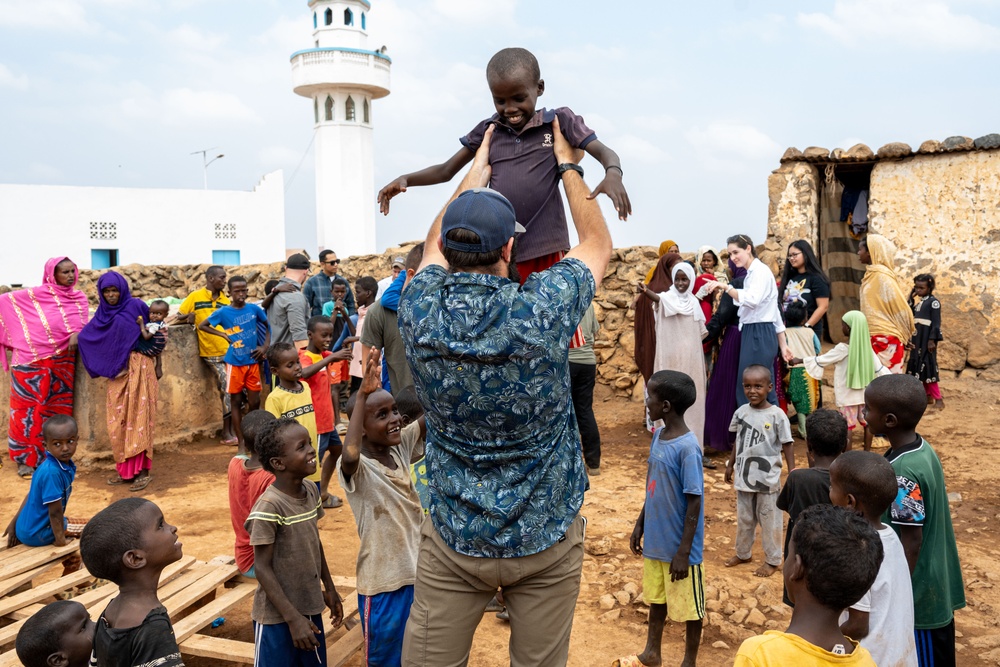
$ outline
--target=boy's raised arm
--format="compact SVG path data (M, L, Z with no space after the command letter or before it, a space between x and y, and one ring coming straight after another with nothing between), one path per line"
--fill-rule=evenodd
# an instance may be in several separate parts
M561 177L572 218L578 234L579 243L565 255L578 259L584 263L590 271L597 287L601 284L612 253L612 240L605 221L598 205L590 196L590 192L581 175L573 170L566 170ZM570 146L559 128L559 121L557 117L553 120L554 150L558 164L572 163L576 165L582 157L583 151Z
M380 350L372 349L365 366L362 384L358 391L346 434L340 463L343 476L346 481L358 470L360 463L366 405L368 396L381 388L381 367Z
M406 191L408 186L422 186L442 183L450 181L463 167L471 161L474 155L473 151L464 146L444 163L431 166L415 172L398 177L382 188L377 195L377 200L382 214L387 215L389 211L389 201L395 196Z
M611 199L620 219L625 221L632 212L630 200L622 182L623 173L620 163L620 159L616 152L595 138L585 146L585 151L599 161L605 169L605 177L594 189L588 199L595 199L599 194L604 193Z

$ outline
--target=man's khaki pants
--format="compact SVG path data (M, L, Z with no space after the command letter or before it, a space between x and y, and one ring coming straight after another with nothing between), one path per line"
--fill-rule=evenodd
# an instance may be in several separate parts
M404 635L402 661L403 667L464 667L468 662L473 636L487 605L499 586L503 588L504 601L510 616L511 633L509 649L511 667L558 667L566 665L573 618L580 585L584 548L585 519L578 515L561 540L544 551L526 557L498 559L469 557L456 552L444 543L428 518L423 521L413 604Z

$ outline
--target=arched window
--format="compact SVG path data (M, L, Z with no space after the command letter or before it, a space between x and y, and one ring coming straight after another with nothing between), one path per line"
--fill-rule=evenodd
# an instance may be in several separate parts
M362 30L366 30L366 14L363 12L361 15L361 28Z
M345 107L345 120L350 121L355 121L356 117L355 104L352 97L348 96Z
M353 13L349 8L344 10L344 26L354 26L354 20Z
M332 97L328 95L325 102L325 121L334 121L334 102Z
M318 98L314 98L314 122L319 124L319 105Z
M314 28L315 30L318 26L318 18L316 12L314 12L313 15L313 20Z
M327 8L325 12L325 25L328 26L332 25L333 16L332 9Z
M370 105L366 97L363 102L363 122L367 124L370 123Z

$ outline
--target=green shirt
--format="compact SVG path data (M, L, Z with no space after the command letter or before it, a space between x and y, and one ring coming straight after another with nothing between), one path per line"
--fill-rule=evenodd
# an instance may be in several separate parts
M964 587L941 462L927 441L921 438L919 444L912 448L890 449L886 454L897 476L898 494L882 519L899 534L902 526L922 526L922 543L912 579L916 629L934 629L946 626L953 620L955 610L965 607Z

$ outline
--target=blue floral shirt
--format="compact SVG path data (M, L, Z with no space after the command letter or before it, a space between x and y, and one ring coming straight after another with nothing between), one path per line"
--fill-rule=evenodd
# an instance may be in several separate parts
M579 259L564 259L549 269L530 276L522 287L506 278L479 274L449 273L441 266L429 266L416 275L404 292L399 307L399 323L418 396L427 410L426 462L430 483L430 519L445 543L459 553L473 557L514 558L541 552L561 539L582 506L586 477L572 402L567 358L569 342L596 290L592 274Z

